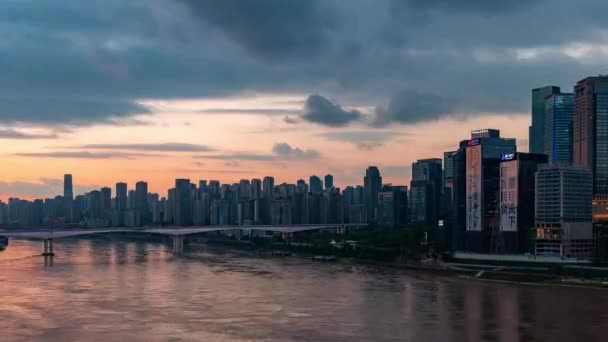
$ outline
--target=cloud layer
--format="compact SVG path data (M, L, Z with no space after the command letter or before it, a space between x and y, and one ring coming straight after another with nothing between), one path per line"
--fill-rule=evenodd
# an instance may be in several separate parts
M222 160L225 161L225 165L234 167L239 165L238 162L243 161L272 162L279 161L300 161L320 158L321 154L315 150L305 150L300 148L294 147L287 143L277 143L273 146L271 154L260 154L243 152L208 155L201 155L193 157L199 159Z
M181 143L159 143L155 144L90 144L72 147L69 148L84 149L109 150L119 150L142 151L171 152L205 152L214 151L214 148L204 145Z
M0 46L0 87L4 90L0 97L0 124L26 123L47 126L74 126L107 123L149 112L140 99L156 99L227 96L249 91L272 93L323 94L310 96L302 119L334 127L343 126L360 118L360 112L345 110L327 98L336 99L345 107L376 106L376 125L425 121L453 114L499 113L528 111L530 88L556 83L568 90L579 78L604 72L608 41L607 2L598 0L466 1L431 0L427 1L373 0L215 1L210 0L134 1L109 0L96 2L57 0L50 3L23 1L0 2L0 34L5 38Z

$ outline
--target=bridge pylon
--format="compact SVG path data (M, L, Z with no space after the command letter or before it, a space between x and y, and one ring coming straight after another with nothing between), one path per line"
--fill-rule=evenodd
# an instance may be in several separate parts
M55 255L54 250L53 243L53 239L51 238L49 238L44 240L44 249L42 255L43 256L48 257L52 257Z
M182 235L173 235L171 236L172 244L172 253L176 254L180 254L183 253L184 243L184 236Z

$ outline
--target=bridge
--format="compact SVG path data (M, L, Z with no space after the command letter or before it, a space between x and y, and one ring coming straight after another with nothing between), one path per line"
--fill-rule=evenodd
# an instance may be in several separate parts
M177 226L145 227L133 228L127 227L80 229L56 229L52 230L47 227L38 229L13 231L9 230L5 231L0 231L0 235L12 238L20 238L44 240L44 250L42 255L47 256L54 256L53 240L55 239L88 235L97 234L120 233L151 234L155 234L171 236L173 244L173 251L178 252L183 251L184 237L188 235L213 232L226 231L235 231L239 234L254 232L252 231L279 233L286 239L291 239L294 233L310 231L333 231L339 234L345 233L348 229L364 227L367 224L313 224L309 225L261 225L239 226Z

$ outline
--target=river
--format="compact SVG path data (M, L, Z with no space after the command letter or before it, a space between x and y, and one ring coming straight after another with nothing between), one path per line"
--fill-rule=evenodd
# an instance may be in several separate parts
M0 254L0 341L339 341L608 341L608 291L573 288L553 288L472 281L452 277L341 263L315 263L306 258L259 257L253 253L201 246L186 248L184 255L174 255L161 243L131 241L125 238L63 240L55 241L56 256L52 263L38 255L43 250L41 241L12 240L9 247Z

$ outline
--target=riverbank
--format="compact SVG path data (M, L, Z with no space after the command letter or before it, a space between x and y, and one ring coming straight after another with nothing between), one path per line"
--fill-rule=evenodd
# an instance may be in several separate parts
M342 256L337 253L326 253L321 255L330 255L336 257L336 262L375 266L395 269L430 273L472 280L538 286L581 287L608 290L608 278L579 277L564 273L564 268L558 272L556 267L535 267L535 265L519 266L500 265L495 263L487 264L474 264L442 262L429 259L425 262L415 261L383 261L354 257ZM253 251L265 257L275 257L282 258L291 256L309 258L320 254L316 250L307 251L301 246L293 249L287 245L275 245L281 249L262 247L257 247L250 241L245 241L218 239L205 239L195 243L231 247ZM279 255L282 253L272 253L277 250L290 251L290 255Z
M397 260L380 260L367 257L361 257L347 251L334 248L322 247L304 243L294 244L274 243L226 238L217 236L213 237L194 237L186 241L187 246L205 245L232 248L236 250L246 250L264 257L283 258L292 256L310 258L318 255L335 257L337 262L344 263L352 263L419 272L424 272L473 280L541 286L581 287L608 290L608 268L602 267L591 267L567 265L553 265L533 264L525 265L501 264L494 261L486 263L476 260L467 262L462 260L447 262L431 259L420 261L410 257L402 257ZM166 244L168 238L155 235L146 236L123 233L117 233L100 236L89 236L88 239L101 240L127 239L137 241L152 241Z

